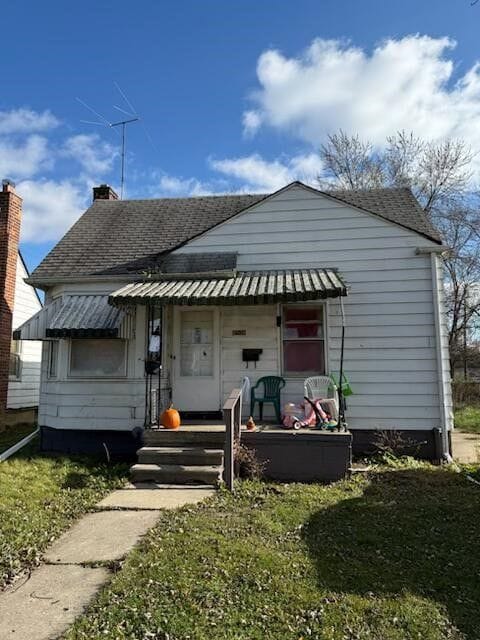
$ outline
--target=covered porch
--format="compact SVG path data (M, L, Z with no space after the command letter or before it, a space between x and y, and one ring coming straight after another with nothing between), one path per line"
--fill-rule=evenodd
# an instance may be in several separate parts
M272 404L266 404L262 418L255 412L256 430L246 430L245 423L252 412L249 389L268 375L284 380L279 404L300 403L303 399L305 377L328 374L331 369L328 335L329 304L336 298L336 313L340 310L339 298L347 293L345 284L335 270L321 269L248 273L228 272L165 275L127 285L110 296L109 303L120 308L146 308L145 357L145 401L144 446L139 452L138 464L133 467L133 476L140 480L177 480L179 471L186 481L212 480L221 474L228 486L233 486L235 448L240 444L254 450L259 460L264 463L266 476L280 480L315 481L333 481L345 476L351 463L351 434L343 428L330 432L318 429L285 430L280 423ZM161 414L172 402L182 415L182 426L177 432L162 428ZM202 461L209 472L205 474L199 468Z
M302 400L304 380L313 375L329 375L335 367L337 377L341 373L342 353L332 354L329 332L329 319L334 315L343 317L343 305L338 301L347 293L346 284L332 268L241 273L236 271L186 274L167 274L127 285L109 296L110 304L124 311L144 310L146 318L145 337L145 428L158 424L162 411L172 402L185 418L220 419L223 405L233 389L242 386L247 378L251 388L264 376L276 376L284 379L281 395L281 404ZM266 406L265 419L275 418L272 407ZM244 399L244 415L249 412L249 398Z

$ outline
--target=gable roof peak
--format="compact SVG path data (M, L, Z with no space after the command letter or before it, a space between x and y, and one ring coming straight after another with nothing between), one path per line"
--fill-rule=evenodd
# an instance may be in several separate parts
M171 198L127 200L96 200L77 221L34 271L29 281L38 285L46 278L128 273L138 261L167 253L179 248L202 234L261 203L279 196L288 189L297 186L319 196L327 197L388 221L424 236L431 241L441 244L441 238L408 188L391 188L367 190L341 190L321 191L299 181L294 181L272 194L237 194Z

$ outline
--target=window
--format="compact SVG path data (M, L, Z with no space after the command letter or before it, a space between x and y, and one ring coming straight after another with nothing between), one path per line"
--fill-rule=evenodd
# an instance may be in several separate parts
M208 377L213 375L213 331L214 319L212 311L182 311L181 316L180 367L180 372L181 376L193 376Z
M122 377L126 375L126 341L118 339L71 339L70 374L73 377L105 377L109 378L118 377Z
M324 317L323 306L284 306L283 311L283 371L285 375L300 376L307 374L325 374Z
M55 340L50 342L49 347L48 370L48 378L56 378L57 374L58 352L59 342Z
M21 376L21 341L17 340L12 340L11 343L10 358L9 371L9 375L10 379L15 380L20 380Z

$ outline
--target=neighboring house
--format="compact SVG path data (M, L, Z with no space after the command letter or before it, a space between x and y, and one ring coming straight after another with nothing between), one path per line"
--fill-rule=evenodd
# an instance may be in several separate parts
M191 198L120 201L106 184L94 189L94 203L30 276L28 282L46 291L46 307L18 331L21 338L45 340L39 418L44 448L62 451L88 451L133 452L139 443L131 436L155 420L159 404L165 407L170 396L184 416L215 418L234 387L247 375L253 383L263 375L280 375L287 379L281 402L302 400L304 379L312 374L338 373L341 341L341 299L346 317L344 368L355 394L348 398L347 418L356 452L367 450L378 430L400 430L422 445L423 456L438 458L449 450L449 431L452 427L450 378L443 299L441 240L408 189L391 189L324 193L296 182L270 195L232 195ZM257 365L245 362L245 349L261 349ZM162 375L145 376L145 360L154 371L156 361L162 362Z
M38 341L32 341L12 340L11 345L10 365L7 404L7 409L20 409L37 407L39 403L40 377L41 367L42 343ZM42 308L42 304L35 289L24 281L29 277L28 270L20 252L18 256L16 277L15 296L12 323L12 327L14 331Z
M15 192L14 185L8 181L4 181L0 195L0 321L0 405L2 409L28 409L38 406L39 398L41 355L41 341L30 341L12 340L12 331L39 311L43 307L34 288L25 282L29 274L18 248L20 230L22 202L20 197Z

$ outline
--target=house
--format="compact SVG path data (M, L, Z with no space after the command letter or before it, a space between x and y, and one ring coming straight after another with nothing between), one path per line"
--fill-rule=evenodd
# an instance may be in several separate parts
M281 403L301 401L304 379L312 374L339 373L342 341L342 309L346 318L343 367L354 393L349 397L346 415L355 453L370 450L378 430L400 430L425 458L438 458L449 451L449 432L452 427L451 394L443 296L441 255L446 247L408 189L321 192L297 181L269 195L232 195L189 198L120 201L107 184L94 189L94 202L27 280L47 293L45 308L16 332L19 338L44 340L39 417L43 447L48 450L135 453L143 429L151 425L171 398L185 419L214 421L234 388L248 375L252 384L264 375L282 375L286 380ZM276 429L274 434L252 433L245 439L271 461L277 477L296 476L293 471L283 472L293 459L299 473L318 459L311 432L303 437ZM292 451L301 441L305 447L299 456ZM167 438L180 438L181 429ZM255 349L259 361L249 359ZM244 416L251 409L244 401Z
M31 409L38 406L39 398L41 354L41 341L30 341L12 340L12 330L22 324L43 307L34 288L25 282L29 274L18 247L20 231L22 202L11 182L4 180L0 194L0 370L0 406L2 410L9 409L18 412L17 420L29 420L33 418Z

